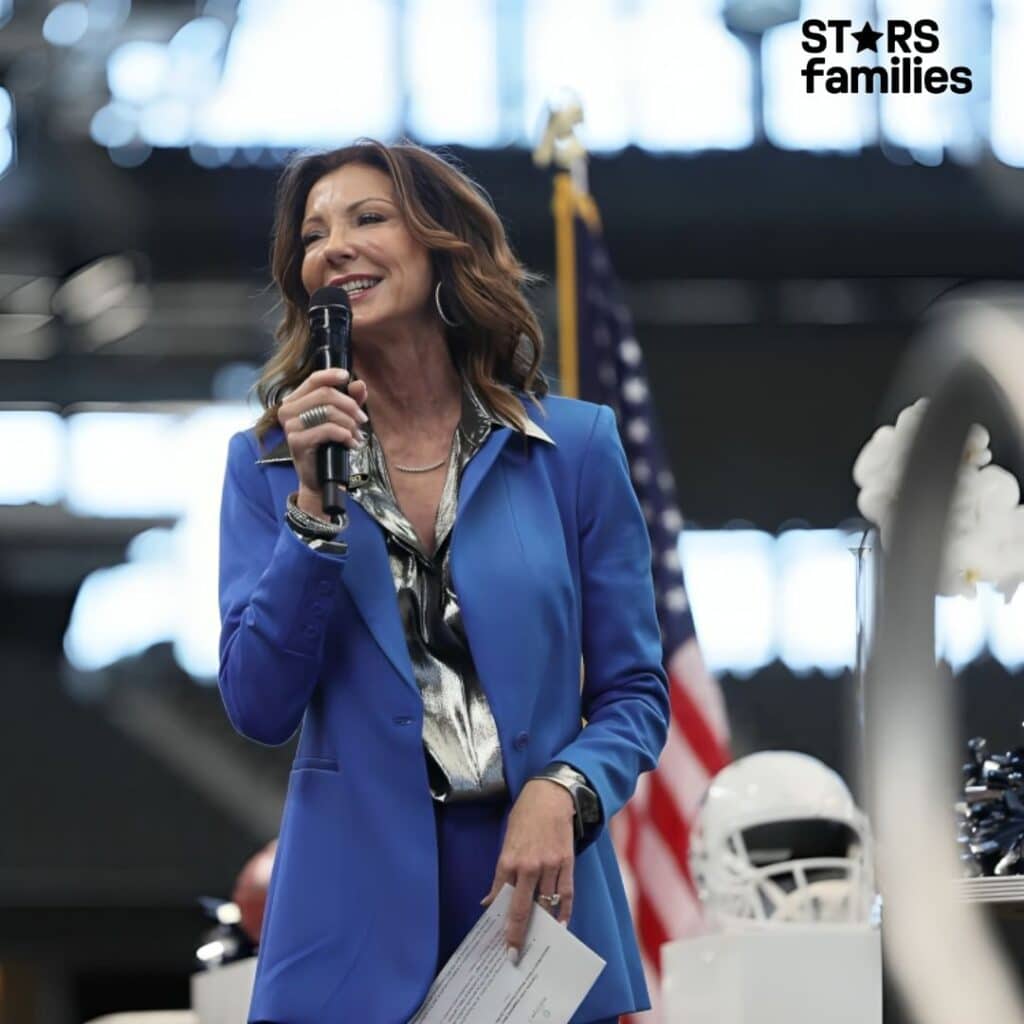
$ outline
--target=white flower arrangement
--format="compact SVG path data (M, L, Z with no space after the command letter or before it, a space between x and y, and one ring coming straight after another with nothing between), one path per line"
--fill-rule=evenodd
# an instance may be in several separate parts
M951 513L948 537L938 590L941 595L976 596L978 582L993 583L1006 601L1011 599L1024 578L1024 506L1020 505L1020 487L1013 474L991 463L990 438L986 428L974 424L966 442ZM924 397L899 413L895 426L885 425L876 430L858 455L853 468L853 479L860 489L857 500L858 509L867 520L878 527L883 548L890 528L897 488L915 434L928 403Z

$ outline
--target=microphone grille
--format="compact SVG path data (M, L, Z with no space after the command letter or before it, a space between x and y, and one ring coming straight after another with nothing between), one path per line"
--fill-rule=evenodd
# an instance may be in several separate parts
M349 297L343 288L335 286L325 286L314 291L310 297L309 307L310 311L318 308L332 306L341 306L349 310L351 306Z

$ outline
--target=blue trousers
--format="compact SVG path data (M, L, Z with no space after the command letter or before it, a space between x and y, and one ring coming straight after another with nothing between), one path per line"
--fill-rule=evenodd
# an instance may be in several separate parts
M484 911L479 903L490 890L503 840L510 804L503 801L487 803L442 804L435 802L439 872L439 905L440 909L438 971L441 969ZM618 1018L607 1018L590 1024L618 1024Z

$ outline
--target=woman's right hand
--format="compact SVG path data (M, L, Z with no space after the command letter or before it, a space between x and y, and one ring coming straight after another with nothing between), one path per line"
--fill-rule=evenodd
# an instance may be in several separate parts
M340 390L349 380L349 373L343 369L333 368L313 372L283 401L278 410L278 421L283 429L299 479L298 505L311 513L322 516L321 489L317 476L316 449L326 442L342 443L351 449L361 446L362 436L358 428L368 418L362 408L367 398L366 382L357 380L348 385L348 394ZM308 428L300 419L301 414L320 405L327 407L328 422Z

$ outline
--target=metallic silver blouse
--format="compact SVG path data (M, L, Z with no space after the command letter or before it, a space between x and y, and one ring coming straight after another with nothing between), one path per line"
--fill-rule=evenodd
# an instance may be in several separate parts
M372 429L372 419L361 426L367 443L351 452L349 493L384 529L389 561L414 674L423 699L425 711L423 736L432 794L440 802L498 799L508 795L496 726L472 659L450 573L450 535L456 512L459 484L464 468L483 443L494 425L507 425L489 411L464 378L461 420L453 436L444 486L436 514L434 554L429 556L396 500L383 451ZM530 421L527 430L553 444L546 432Z

